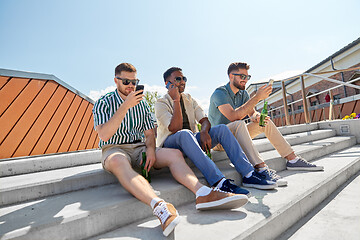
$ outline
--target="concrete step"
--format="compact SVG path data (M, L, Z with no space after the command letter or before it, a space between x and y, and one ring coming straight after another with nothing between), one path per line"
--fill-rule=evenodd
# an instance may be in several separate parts
M315 161L316 164L325 166L325 172L285 171L278 173L287 179L289 183L287 187L278 188L271 191L251 190L253 197L249 198L249 203L243 207L230 211L214 211L202 212L196 211L194 202L177 208L181 217L181 221L172 234L167 238L172 239L229 239L276 239L283 232L289 228L303 217L321 202L349 178L360 170L360 145L356 145L345 150L326 156ZM159 222L155 217L150 217L125 226L104 234L99 235L89 239L90 240L111 239L115 240L120 239L164 239ZM309 239L305 237L300 239Z
M0 177L11 176L36 172L45 171L89 164L99 163L101 158L101 150L86 150L76 152L52 154L36 156L4 159L0 159ZM302 124L294 126L288 126L279 128L284 135L292 134L294 135L284 136L292 142L289 144L297 144L301 141L305 141L316 140L315 136L321 137L321 134L317 134L317 130L318 125L314 123L312 124ZM264 139L255 141L257 147L260 151L264 151L272 149L272 145L268 143L266 139ZM303 140L300 136L305 135L300 135L294 134L305 131L309 131L312 135L307 137ZM255 139L258 139L265 136L262 135ZM330 130L321 130L325 132ZM264 146L261 145L265 142Z
M319 127L318 123L310 123L308 124L304 124L292 125L288 126L278 127L278 130L283 134L281 135L285 135L297 133L311 131L318 130L319 128ZM265 134L261 134L257 136L253 139L258 139L265 138Z
M22 174L58 169L89 164L98 163L101 161L101 150L86 150L82 151L66 153L52 154L36 156L4 159L0 159L0 177L11 176Z
M100 186L117 182L117 179L103 170L101 164L97 163L88 165L28 174L26 174L1 178L0 193L0 201L1 205L8 205L39 198L92 187ZM308 160L312 160L335 151L354 145L356 142L355 138L351 136L345 136L343 137L333 137L326 139L305 143L293 146L294 150ZM286 169L286 161L274 150L261 153L261 155L267 164L274 170L280 171ZM229 161L225 152L218 152L214 151L213 157L215 162ZM168 172L168 169L161 169L163 170L153 172L152 176ZM192 168L194 165L188 158L187 161Z
M280 239L283 240L288 239L292 240L309 239L326 239L330 240L341 239L358 239L360 235L360 230L359 226L360 220L360 205L359 201L360 197L360 171L358 173L341 186L318 206L292 227L283 234L281 235Z
M152 212L150 208L137 200L128 193L118 184L111 184L105 186L83 190L45 198L34 201L19 204L0 208L0 238L5 239L82 239L123 226L138 220L152 216ZM195 198L193 193L178 183L171 177L167 174L153 176L151 185L159 193L161 198L163 198L177 206L183 205L190 202L194 202ZM223 161L219 163L220 168L226 177L234 179L238 184L240 180L240 176L228 162ZM205 182L204 177L199 177L200 181ZM195 174L200 175L198 171Z
M285 135L284 134L284 138L288 141L291 146L299 144L313 141L332 137L336 135L336 131L331 129L324 129L322 130L316 130L304 132L296 133ZM261 139L257 139L253 140L255 146L259 152L270 151L268 150L273 150L274 148L266 137Z
M352 146L356 144L356 138L353 136L337 136L310 142L304 143L292 146L296 154L300 155L307 160L310 161L314 160L326 155ZM286 169L286 160L280 156L276 150L272 150L264 152L260 153L260 155L265 161L268 166L272 169L279 171Z

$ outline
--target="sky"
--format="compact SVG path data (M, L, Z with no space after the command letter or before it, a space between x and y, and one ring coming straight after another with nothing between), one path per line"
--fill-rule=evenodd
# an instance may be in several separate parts
M167 69L174 66L182 68L184 74L188 79L186 89L207 111L211 94L217 87L228 83L227 68L231 62L247 62L250 66L249 74L253 76L249 83L263 81L273 78L279 80L305 71L348 44L360 37L360 0L304 0L300 1L280 0L261 0L255 1L233 0L214 1L210 0L184 0L180 1L164 0L127 0L0 0L0 68L41 73L52 74L79 91L95 100L103 94L116 88L113 80L115 67L122 62L132 63L137 69L139 79L147 91L157 91L162 95L166 93L162 76Z

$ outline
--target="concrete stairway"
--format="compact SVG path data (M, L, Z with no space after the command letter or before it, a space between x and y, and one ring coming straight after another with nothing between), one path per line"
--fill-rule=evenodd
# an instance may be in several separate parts
M100 150L24 158L0 160L0 239L85 239L97 236L93 239L106 239L113 237L156 239L162 238L159 222L153 217L150 209L135 199L122 188L113 176L103 171L100 162ZM152 172L152 187L160 193L160 197L174 204L182 217L182 221L171 236L180 239L188 239L203 238L202 234L207 233L209 239L258 238L258 233L265 239L272 239L279 235L301 218L330 194L340 185L360 169L360 147L353 136L336 136L336 131L329 129L320 129L316 123L285 127L280 129L297 153L309 160L325 166L325 172L293 172L285 171L285 162L266 139L259 137L253 141L268 165L288 180L290 186L271 191L250 190L254 196L246 206L232 211L200 212L195 211L194 195L171 177L167 169ZM218 166L226 176L240 183L240 177L231 165L224 152L213 152L213 156ZM206 183L199 171L193 170L203 183ZM271 228L271 235L267 232Z

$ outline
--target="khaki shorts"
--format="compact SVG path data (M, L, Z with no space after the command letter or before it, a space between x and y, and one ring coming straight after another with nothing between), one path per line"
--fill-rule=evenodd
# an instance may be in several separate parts
M142 159L142 152L146 152L146 146L144 142L138 142L140 143L122 144L112 144L106 145L102 147L102 156L101 160L103 168L106 170L105 167L105 162L110 155L115 154L119 154L125 157L129 162L132 166L140 166L140 163Z
M105 170L110 173L112 173L105 168L105 162L110 155L115 154L119 154L125 157L133 167L138 167L139 169L142 158L142 152L146 152L146 146L144 142L138 142L140 143L120 144L112 144L106 145L102 147L102 155L101 162L104 169ZM156 148L156 152L157 151L161 148Z

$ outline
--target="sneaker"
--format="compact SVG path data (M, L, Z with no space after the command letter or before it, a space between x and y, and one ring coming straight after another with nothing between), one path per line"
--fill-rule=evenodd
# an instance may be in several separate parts
M227 179L223 182L222 186L219 189L225 192L227 192L237 194L241 194L245 195L249 197L251 197L251 193L248 190L241 188L231 182L233 182L235 181L231 179Z
M243 186L248 187L252 187L254 188L266 190L273 189L277 187L277 183L276 182L265 179L265 177L257 172L258 171L253 171L252 175L249 178L243 177Z
M263 171L258 173L264 176L266 180L269 180L277 183L278 186L285 186L289 183L284 179L283 179L278 175L277 175L275 170L269 169L267 166L266 169Z
M210 210L229 209L233 209L238 208L244 205L248 202L248 198L246 195L240 194L235 194L227 192L225 192L217 188L212 188L211 192L208 195L204 196L200 196L196 198L196 209L199 210Z
M164 236L168 236L174 229L176 225L180 222L180 218L178 213L174 206L171 204L163 201L159 201L159 202L155 204L153 212L153 214L157 216L161 223L162 228Z
M317 166L314 164L312 164L307 161L303 158L301 157L297 157L298 160L294 163L290 163L289 160L286 165L287 166L287 170L296 170L313 171L320 171L324 170L324 167L322 166Z

